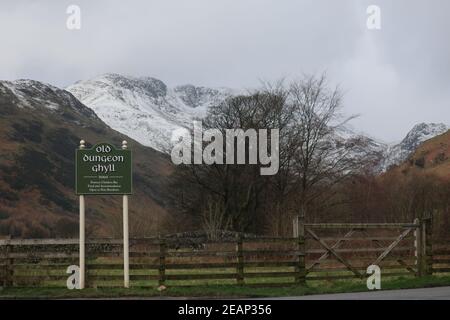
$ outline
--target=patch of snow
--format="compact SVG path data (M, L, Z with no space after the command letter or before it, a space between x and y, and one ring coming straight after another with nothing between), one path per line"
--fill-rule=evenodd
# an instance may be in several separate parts
M58 103L52 101L55 96L64 96L64 91L54 86L37 81L25 79L19 79L21 80L9 81L1 81L2 85L11 91L11 93L15 95L18 100L18 106L22 108L34 108L37 106L41 106L47 108L51 110L56 110L59 108Z
M441 123L422 123L415 125L412 129L400 143L388 146L386 150L386 154L384 162L382 163L381 170L384 171L388 170L391 166L399 164L407 159L417 148L421 144L427 140L431 139L448 131L450 127L445 124Z
M190 128L194 119L204 118L207 113L209 107L219 104L228 97L237 94L237 91L225 88L217 88L197 87L189 84L170 88L160 80L149 77L134 77L115 74L106 74L90 80L77 82L66 89L84 104L93 110L107 124L114 129L138 141L142 144L163 152L170 152L172 144L171 139L173 131L182 128ZM335 133L331 143L343 150L351 149L355 157L370 157L369 161L373 162L378 172L386 171L390 166L403 162L423 142L447 131L449 128L446 124L422 123L415 126L399 144L388 144L360 132L348 128Z
M160 80L149 77L134 77L115 74L106 74L87 81L80 81L65 89L71 93L84 104L96 112L101 119L112 128L136 140L142 144L163 152L169 152L172 145L171 141L172 133L177 129L191 127L193 119L205 117L209 107L219 103L232 94L232 90L225 88L216 88L196 87L192 85L178 86L174 88L169 88Z

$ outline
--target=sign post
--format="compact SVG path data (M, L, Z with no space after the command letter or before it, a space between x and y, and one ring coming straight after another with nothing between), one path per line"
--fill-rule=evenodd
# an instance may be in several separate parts
M129 238L128 215L128 195L123 195L123 235L124 257L124 286L125 288L129 288ZM127 141L123 141L122 144L122 149L125 150L127 149Z
M84 195L80 194L79 199L79 211L80 215L79 232L79 275L80 275L79 284L80 289L84 289L85 285L85 202ZM81 139L80 144L80 150L85 149L85 141Z
M80 140L80 147L76 152L76 192L79 196L80 202L80 245L79 260L80 275L79 279L80 283L80 289L85 288L85 195L123 195L123 229L124 261L124 287L129 288L129 241L128 218L128 195L132 194L132 156L131 151L127 149L127 141L122 141L122 149L117 149L112 145L105 143L98 144L91 149L85 149L85 140Z

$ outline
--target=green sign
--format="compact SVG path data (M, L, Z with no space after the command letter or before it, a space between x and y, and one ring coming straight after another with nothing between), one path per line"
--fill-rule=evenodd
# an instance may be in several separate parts
M124 195L132 193L132 155L130 150L117 149L111 145L106 143L102 143L95 146L91 149L80 149L76 150L76 193L80 195L110 195L119 194Z

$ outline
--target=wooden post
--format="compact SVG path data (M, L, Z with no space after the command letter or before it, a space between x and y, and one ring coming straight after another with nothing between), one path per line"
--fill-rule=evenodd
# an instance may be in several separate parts
M432 222L433 222L431 214L430 214L424 218L423 231L423 240L424 238L423 252L424 260L423 258L424 264L424 271L425 275L432 275L433 272L432 267L433 262L432 243Z
M129 252L129 229L128 206L128 195L123 195L123 239L124 261L124 286L125 288L129 288ZM122 149L125 150L127 149L127 141L123 141L122 144Z
M80 213L79 222L79 288L84 290L85 284L85 202L84 195L79 195L79 215ZM80 144L80 148L81 150L85 148L85 141L81 139Z
M419 225L417 226L414 232L415 242L414 240L415 251L415 255L416 259L415 262L417 270L416 275L420 277L424 275L423 268L424 264L423 263L423 254L422 256L423 251L422 242L423 244L422 237L422 222L417 217L414 221L414 225L415 224Z
M293 230L296 230L297 236L297 243L298 259L297 264L295 269L297 274L296 279L296 284L305 284L306 280L306 275L305 258L306 254L305 237L305 232L304 217L305 216L301 215L296 217L297 227Z
M7 248L6 243L3 248L3 250L1 250L0 258L4 259L4 261L5 261L2 269L0 269L0 289L4 287L6 287L6 279L8 270L7 267Z
M166 276L165 277L166 264L165 260L166 254L166 243L165 239L161 238L159 240L160 253L159 256L160 256L159 263L159 278L158 282L160 286L165 284Z
M4 281L4 285L5 287L9 287L13 286L13 272L14 274L13 265L13 261L14 260L10 259L10 254L12 250L12 248L9 242L9 240L8 239L6 244L5 251L5 268Z
M236 269L236 280L238 285L243 285L244 283L244 266L243 245L243 239L241 234L238 234L237 238L236 247L237 266Z

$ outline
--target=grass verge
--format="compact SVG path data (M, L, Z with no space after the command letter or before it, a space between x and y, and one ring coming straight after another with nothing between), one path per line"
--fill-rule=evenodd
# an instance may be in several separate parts
M0 289L0 299L48 299L93 298L159 297L182 297L205 298L244 298L297 296L317 294L353 292L362 292L367 291L365 280L354 280L352 281L316 282L303 286L287 285L283 286L269 287L265 286L257 287L251 286L221 285L213 286L169 287L166 291L160 292L155 288L139 288L139 287L127 289L121 288L90 288L82 290L70 290L63 288L4 288ZM436 275L419 278L405 278L387 279L382 282L382 290L404 289L445 286L450 286L450 276L443 276Z

